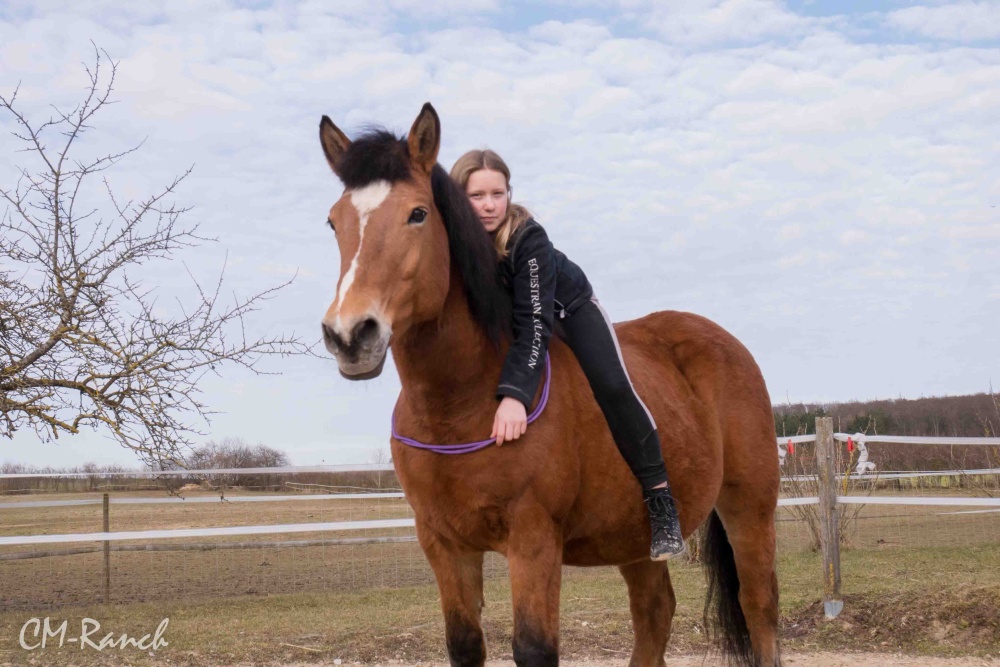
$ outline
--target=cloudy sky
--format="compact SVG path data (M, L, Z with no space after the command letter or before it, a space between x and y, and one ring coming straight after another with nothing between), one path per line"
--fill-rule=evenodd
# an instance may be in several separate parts
M145 147L109 179L118 191L140 197L190 165L196 166L177 199L194 208L188 217L219 242L179 256L197 275L215 276L225 263L229 288L243 295L298 276L250 325L259 334L293 331L318 338L320 319L334 294L339 264L335 242L322 220L343 189L325 164L315 135L319 117L326 113L350 134L373 122L403 133L427 100L442 117L444 166L470 147L492 146L509 161L516 198L534 211L556 245L583 266L614 320L630 319L658 309L684 309L706 315L732 331L757 356L774 402L927 396L981 392L1000 378L1000 2L934 3L735 0L670 3L647 0L521 0L364 0L337 2L104 2L44 3L3 0L0 4L0 88L6 95L21 81L20 101L29 114L80 98L94 42L118 61L117 104L96 121L80 156L123 148L145 138ZM257 377L233 370L204 384L205 399L220 413L204 429L214 438L233 436L280 447L298 464L366 461L388 442L388 417L400 384L391 364L377 381L352 384L340 378L332 361L298 358L267 365L281 376ZM59 465L134 461L129 454L95 433L48 443L26 435L0 445L0 459ZM28 164L10 135L11 119L0 115L0 175L9 186L14 164ZM174 295L191 288L179 264L146 267L144 277Z

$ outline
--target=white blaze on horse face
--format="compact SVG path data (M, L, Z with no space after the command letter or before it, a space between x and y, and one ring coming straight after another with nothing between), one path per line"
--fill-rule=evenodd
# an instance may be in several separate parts
M342 279L335 303L336 320L336 329L340 332L341 326L339 310L344 301L353 282L356 274L363 241L365 228L370 214L378 208L387 197L391 189L391 184L386 181L380 180L363 187L354 190L349 193L350 201L356 208L359 218L359 238L356 253L352 260L348 270Z

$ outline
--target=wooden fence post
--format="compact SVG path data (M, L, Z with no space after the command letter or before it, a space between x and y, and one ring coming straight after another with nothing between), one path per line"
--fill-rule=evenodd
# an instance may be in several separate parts
M103 600L104 604L110 604L110 541L105 540L103 543ZM103 493L103 530L105 533L109 532L109 493Z
M817 417L816 422L816 454L817 460L820 531L823 566L824 594L824 610L827 619L837 618L843 608L843 601L841 597L840 540L837 504L837 490L836 443L834 437L832 417Z

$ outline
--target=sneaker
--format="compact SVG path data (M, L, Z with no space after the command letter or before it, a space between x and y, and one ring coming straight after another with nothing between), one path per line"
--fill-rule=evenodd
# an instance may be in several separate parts
M651 540L650 557L652 561L663 561L682 554L686 551L686 545L681 532L677 507L668 487L648 490L643 492L644 500L649 513L652 536Z

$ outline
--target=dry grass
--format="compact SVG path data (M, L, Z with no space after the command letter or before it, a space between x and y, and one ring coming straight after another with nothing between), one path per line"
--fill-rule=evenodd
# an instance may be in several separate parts
M152 665L157 664L192 665L334 660L371 662L445 660L442 622L435 587L427 585L390 590L378 589L345 593L314 593L122 605L80 607L48 614L77 628L83 616L98 619L106 630L139 635L152 631L165 616L171 618L166 637L170 643L155 660L134 650L99 654L74 648L46 649L41 664L54 666L110 664ZM840 649L894 651L942 655L983 655L1000 653L1000 634L996 611L1000 602L1000 546L959 549L857 550L844 552L846 611L836 622L823 622L817 594L819 563L816 553L796 552L782 555L779 564L785 644L788 650ZM569 571L563 585L561 652L565 658L600 657L624 660L632 645L625 587L613 568ZM671 653L705 650L700 615L704 591L701 571L692 565L671 569L678 602ZM492 658L510 659L512 619L509 587L502 578L487 583L484 625ZM26 653L17 646L17 634L31 613L0 613L0 663L26 664Z
M416 543L112 555L112 606L93 604L100 599L100 554L93 554L0 563L0 664L70 665L233 664L298 660L388 661L445 660L442 621L432 577ZM946 655L999 653L998 610L1000 603L1000 513L943 515L957 508L868 505L849 536L842 567L847 607L842 620L823 622L818 602L820 586L818 555L808 550L809 530L782 511L778 525L785 644L792 649L887 650ZM362 501L315 501L112 506L112 530L348 520L410 516L410 509L398 499ZM566 569L562 601L562 654L566 657L626 659L632 644L625 588L614 568ZM29 617L47 615L78 628L83 616L98 619L107 630L141 636L169 616L168 647L153 659L134 650L95 654L74 648L29 654L17 647L18 631ZM99 530L101 507L0 510L0 534L50 533ZM704 587L699 567L684 565L671 568L679 603L670 651L676 653L704 650L701 610ZM504 560L489 555L485 625L492 658L509 658L512 621ZM275 539L268 535L236 538L241 541ZM289 539L331 537L327 535L290 535Z

